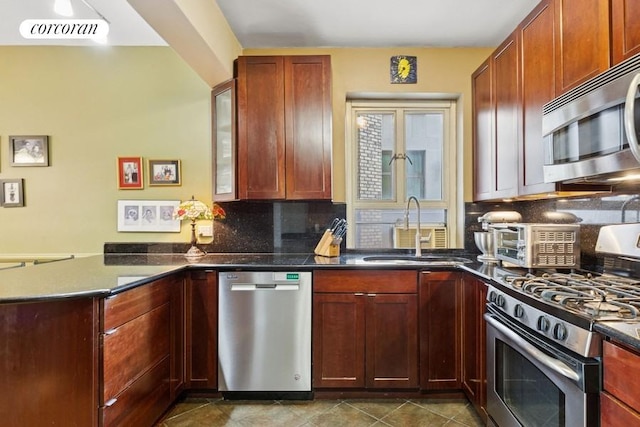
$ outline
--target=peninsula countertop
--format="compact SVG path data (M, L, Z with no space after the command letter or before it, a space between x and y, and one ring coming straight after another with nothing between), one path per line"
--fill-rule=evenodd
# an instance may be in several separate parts
M413 263L393 266L363 262L364 257L371 254L353 253L330 258L307 253L217 253L208 255L195 261L189 261L181 254L108 254L77 258L61 261L4 270L0 270L0 303L33 301L66 298L106 296L140 285L184 269L290 269L309 270L322 267L391 268L421 268L420 264ZM458 252L448 252L452 256L463 256Z

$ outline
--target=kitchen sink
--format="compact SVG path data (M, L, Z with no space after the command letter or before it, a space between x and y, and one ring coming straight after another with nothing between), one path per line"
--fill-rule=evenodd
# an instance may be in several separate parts
M453 266L466 263L471 263L472 260L466 258L451 256L430 255L417 257L409 255L379 255L377 256L367 256L363 258L363 262L367 263L390 264L416 264L434 266Z

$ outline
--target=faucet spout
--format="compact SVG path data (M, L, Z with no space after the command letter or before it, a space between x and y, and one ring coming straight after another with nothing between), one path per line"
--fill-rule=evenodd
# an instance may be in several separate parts
M417 212L417 225L415 237L415 256L420 258L421 254L421 243L426 242L430 239L421 237L421 228L420 219L421 215L420 206L418 199L414 196L410 196L407 201L404 215L405 225L405 230L408 229L409 223L409 211L412 199L415 203Z
M626 213L628 205L632 202L640 200L640 195L634 195L628 199L622 204L621 211L621 222L624 223L626 222ZM637 223L640 219L640 209L636 211L636 221Z

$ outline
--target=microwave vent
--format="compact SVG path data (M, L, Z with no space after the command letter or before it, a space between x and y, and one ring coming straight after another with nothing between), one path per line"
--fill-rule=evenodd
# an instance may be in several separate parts
M448 235L446 227L421 226L421 236L430 239L426 242L422 242L421 249L444 249L448 248ZM394 247L400 249L410 249L415 248L415 241L416 225L410 226L405 231L404 227L394 227L393 241Z
M608 84L628 74L637 72L640 67L640 55L635 55L629 59L615 66L583 83L551 101L543 106L543 115L550 113L574 101L584 95Z

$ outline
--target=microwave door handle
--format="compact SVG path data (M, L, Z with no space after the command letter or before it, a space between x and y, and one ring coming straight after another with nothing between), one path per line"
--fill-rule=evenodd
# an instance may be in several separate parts
M631 151L636 160L640 163L640 147L637 136L635 125L635 106L636 94L638 90L638 86L640 85L640 73L635 75L630 84L627 93L624 110L624 126Z
M512 341L521 349L536 360L557 373L576 382L580 379L579 374L577 373L566 364L561 361L549 356L538 349L520 336L487 313L485 313L484 318L490 325L506 336Z

